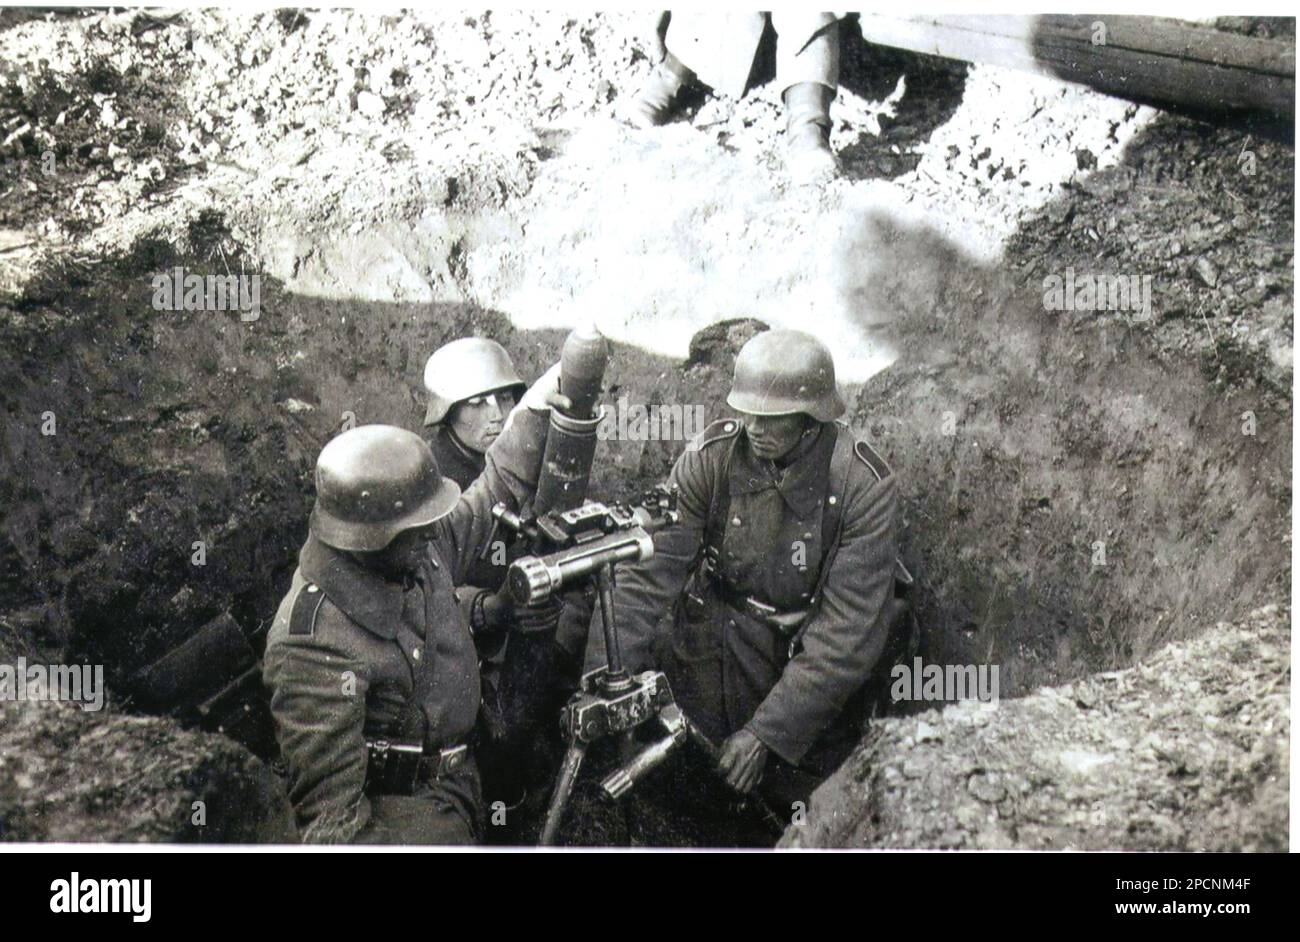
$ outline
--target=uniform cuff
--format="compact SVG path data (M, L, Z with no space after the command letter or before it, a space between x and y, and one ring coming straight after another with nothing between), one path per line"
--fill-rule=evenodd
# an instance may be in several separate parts
M762 721L761 717L757 716L744 727L757 738L774 754L785 762L793 766L797 766L811 747L811 742L777 729L771 725Z

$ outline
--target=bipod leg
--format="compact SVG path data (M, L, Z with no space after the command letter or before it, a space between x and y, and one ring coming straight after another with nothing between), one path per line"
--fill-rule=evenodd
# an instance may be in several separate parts
M565 809L587 749L587 743L575 738L570 744L564 758L548 810L540 842L540 846L554 846Z

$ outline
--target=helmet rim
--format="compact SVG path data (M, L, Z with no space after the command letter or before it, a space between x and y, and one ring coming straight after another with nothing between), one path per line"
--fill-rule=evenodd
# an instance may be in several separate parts
M811 334L791 329L764 331L749 340L736 356L732 384L725 401L731 408L750 415L767 416L806 414L819 421L831 421L840 417L848 409L836 385L834 361L829 349Z
M309 521L310 532L325 544L344 551L376 551L387 547L401 532L428 526L452 511L462 493L458 484L444 476L429 445L415 432L389 425L362 425L337 436L322 449L315 466L316 499Z
M430 398L423 425L435 425L443 422L453 406L475 396L513 387L526 390L527 385L518 374L507 350L497 341L482 337L463 337L445 344L433 352L426 362L423 373L423 385Z

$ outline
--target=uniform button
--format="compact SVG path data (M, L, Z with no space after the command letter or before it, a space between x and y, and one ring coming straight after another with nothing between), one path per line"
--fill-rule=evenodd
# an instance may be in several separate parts
M837 502L837 498L833 495L828 498L828 503L831 505L835 505Z
M729 433L735 428L734 424L728 421L724 426L724 431Z
M415 661L419 661L421 656L421 652L418 647L413 649L412 656Z
M732 518L731 524L734 526L740 526L742 523L741 519L737 516Z
M306 591L309 593L314 593L319 591L318 586L314 585L308 585Z
M813 535L811 532L806 532L802 535L804 539L811 539Z

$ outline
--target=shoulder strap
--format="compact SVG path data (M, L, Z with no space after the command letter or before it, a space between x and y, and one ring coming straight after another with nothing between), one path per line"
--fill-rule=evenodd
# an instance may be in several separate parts
M713 421L700 435L695 443L695 448L700 449L729 438L725 445L727 449L726 456L720 464L718 476L713 482L705 524L705 532L700 552L710 557L715 564L720 560L725 531L726 516L729 512L730 499L729 486L729 469L743 423L734 419Z
M314 634L317 616L326 596L317 585L309 582L303 586L293 604L290 616L288 634L295 636L310 636Z
M837 438L832 453L829 472L830 490L822 519L823 554L816 584L810 603L810 613L790 641L788 656L792 659L799 648L804 633L811 622L814 611L820 605L824 589L841 541L848 480L854 457L869 465L879 480L888 475L889 470L870 447L855 440L851 429L844 423L836 421ZM879 462L874 464L863 453L865 449Z
M845 497L855 447L855 443L851 429L841 422L836 422L836 439L830 461L828 479L830 487L822 517L822 542L823 552L817 580L811 601L813 605L818 603L841 538Z
M720 562L730 504L729 479L729 470L738 437L728 444L726 456L719 466L718 476L713 483L706 523L702 550L715 565Z

